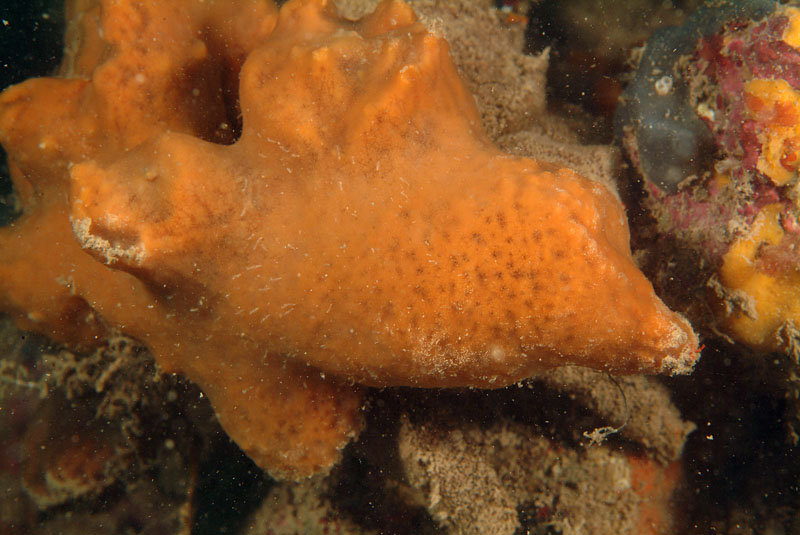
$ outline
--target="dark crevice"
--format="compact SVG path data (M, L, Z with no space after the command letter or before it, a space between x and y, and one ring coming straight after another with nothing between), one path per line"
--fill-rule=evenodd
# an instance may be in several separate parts
M209 54L203 61L189 67L179 74L178 85L183 87L186 94L186 101L195 118L194 134L206 141L223 145L231 145L240 138L242 130L242 116L239 101L239 76L245 57L238 53L231 54L231 44L215 30L208 28L202 32L202 38L208 48Z
M10 176L7 163L7 159L5 151L0 146L0 227L8 225L18 218L21 214L17 196L14 189Z
M195 496L194 508L197 512L193 522L191 533L195 535L207 535L225 533L240 533L250 513L261 504L274 482L259 468L230 440L222 439L217 443L210 456L199 468L199 481Z

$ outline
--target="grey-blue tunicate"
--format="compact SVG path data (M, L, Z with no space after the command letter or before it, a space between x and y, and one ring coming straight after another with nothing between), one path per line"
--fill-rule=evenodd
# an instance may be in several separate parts
M615 132L618 142L622 141L626 129L632 129L641 170L645 178L667 192L675 192L680 182L693 175L699 175L707 168L713 152L713 141L709 128L690 105L688 82L676 67L679 59L692 53L700 39L718 32L726 22L739 19L759 19L771 13L777 4L771 0L712 0L699 7L680 27L665 27L653 33L646 45L633 79L622 95L615 117Z

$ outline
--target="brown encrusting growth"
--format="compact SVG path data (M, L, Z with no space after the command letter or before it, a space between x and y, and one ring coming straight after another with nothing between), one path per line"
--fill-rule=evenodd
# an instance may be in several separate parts
M619 433L624 437L641 445L656 459L665 464L680 460L687 437L698 427L692 422L686 421L671 399L671 393L657 378L646 376L633 376L614 379L610 374L605 376L589 369L572 367L562 367L542 375L539 380L551 388L565 393L602 417L606 424L605 428Z
M203 388L228 434L262 467L278 477L299 478L328 469L360 426L361 385L499 388L553 367L574 364L621 373L687 372L695 364L697 339L687 321L663 305L631 258L626 217L614 193L568 169L502 153L485 136L475 103L450 60L447 43L418 22L406 3L388 0L359 22L343 20L326 1L294 0L277 10L269 3L243 0L216 4L185 0L170 3L104 2L74 13L74 55L66 59L63 77L33 80L8 89L0 98L0 140L8 152L24 215L0 232L0 307L15 314L25 326L75 344L88 344L115 328L146 343L163 369L183 373Z
M633 533L641 535L659 535L673 532L675 512L670 501L681 479L682 463L678 460L668 465L617 448L597 447L584 450L568 449L538 434L529 427L501 421L485 427L467 423L453 429L436 414L430 423L416 424L406 419L402 422L398 441L399 455L411 487L421 494L428 510L439 524L447 527L450 535L509 535L537 530L574 535L581 533ZM533 529L519 529L523 512L532 517Z

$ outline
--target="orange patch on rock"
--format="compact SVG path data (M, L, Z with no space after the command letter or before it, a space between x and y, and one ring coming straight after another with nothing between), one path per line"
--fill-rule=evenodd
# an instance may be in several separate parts
M667 535L673 532L675 525L675 510L673 503L675 493L682 479L683 465L681 461L675 461L665 466L652 459L632 455L627 458L631 468L631 478L634 491L642 499L637 510L636 533L642 535Z
M697 339L686 320L666 308L631 259L627 222L621 205L609 191L567 169L501 153L485 137L473 99L460 80L445 41L427 30L402 1L385 0L371 16L356 22L341 19L327 1L293 0L277 11L270 3L242 0L217 4L185 0L156 5L128 0L88 7L73 34L81 36L61 78L31 80L0 95L0 140L8 152L25 215L0 232L0 305L30 326L61 339L87 343L112 327L146 342L164 370L181 372L204 388L228 433L258 464L277 476L298 478L328 469L360 425L361 389L355 385L499 388L555 366L573 364L624 373L687 372L693 367ZM79 312L66 319L63 312L77 302Z

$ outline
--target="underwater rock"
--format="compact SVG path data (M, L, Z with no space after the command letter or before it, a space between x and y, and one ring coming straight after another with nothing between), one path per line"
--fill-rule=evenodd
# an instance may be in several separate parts
M500 422L488 427L467 424L455 427L434 417L432 421L413 423L406 419L402 423L399 440L399 455L410 482L423 495L432 517L452 535L515 534L524 519L527 530L552 530L568 535L590 532L597 535L622 533L657 534L671 532L673 513L670 502L680 480L681 462L664 465L650 459L604 447L591 447L585 450L571 450L536 434L529 427Z
M796 7L778 6L771 2L709 4L692 16L684 27L665 30L652 37L618 114L618 133L630 159L644 180L645 204L656 218L659 235L673 239L700 259L699 277L707 277L709 303L716 313L719 330L762 351L789 347L788 335L800 321L797 267L799 258L794 246L800 227L798 220L797 168L800 163L800 39L800 12ZM674 164L686 153L664 140L654 143L660 152L651 155L646 138L663 116L671 136L683 137L704 160L692 157L690 166ZM673 77L673 88L662 96L655 93L656 74ZM678 170L673 179L668 171L652 171L658 165L674 166ZM656 120L646 120L647 113L663 107Z
M0 477L4 484L0 532L12 534L83 533L121 533L134 526L139 534L188 533L193 519L191 512L198 463L205 457L214 436L223 436L208 403L200 397L198 390L176 376L160 375L147 351L132 340L117 336L93 351L81 354L54 347L37 335L17 330L8 316L1 315L0 324Z
M366 533L468 534L535 533L556 529L565 534L591 526L594 535L626 533L669 533L671 508L668 504L681 480L683 444L694 425L679 418L675 406L654 378L642 377L625 378L619 385L596 371L562 367L520 386L489 392L454 390L441 392L389 388L370 396L366 430L329 476L296 483L278 482L248 524L252 534L268 526L281 535L323 532ZM621 429L610 430L606 425L621 417ZM592 438L604 434L602 446ZM582 390L580 400L571 394ZM627 426L638 430L626 434Z
M609 376L604 377L592 370L574 367L565 367L550 371L536 380L579 401L583 405L601 416L605 428L639 444L656 460L668 464L681 458L687 438L697 427L694 423L686 421L672 401L670 391L653 376L636 376L613 378ZM585 431L584 436L591 435Z
M266 533L270 535L327 535L333 533L340 535L379 535L379 531L363 528L337 511L332 505L329 496L330 490L313 478L299 483L284 482L276 484L257 511L249 517L242 535L262 535Z
M119 430L94 418L93 406L85 402L70 403L60 393L49 396L37 412L34 422L25 435L22 478L25 490L41 510L75 500L94 498L116 481L118 476L128 468L122 445L124 441Z
M800 182L798 178L800 135L800 11L796 6L773 3L723 2L743 12L727 12L713 32L686 36L668 66L671 73L677 73L685 87L679 110L693 110L694 121L702 121L711 139L706 166L682 171L678 187L663 188L658 177L651 176L636 145L635 122L629 122L630 103L625 103L618 118L627 128L620 137L626 153L642 183L645 194L641 202L653 220L637 237L648 246L640 255L645 272L653 274L656 287L671 297L670 305L686 313L705 335L723 338L734 347L714 351L723 362L749 358L765 395L781 397L779 416L787 444L797 444L800 439L800 395L798 365L800 348ZM630 88L628 97L642 91L643 85ZM645 69L636 75L639 80L652 72ZM729 387L741 388L736 378ZM709 9L720 3L708 2Z

